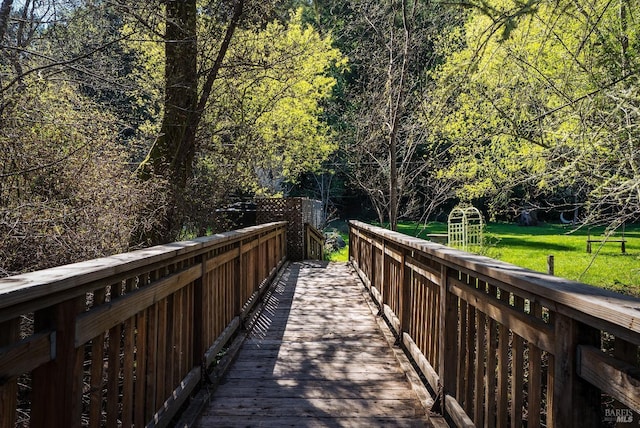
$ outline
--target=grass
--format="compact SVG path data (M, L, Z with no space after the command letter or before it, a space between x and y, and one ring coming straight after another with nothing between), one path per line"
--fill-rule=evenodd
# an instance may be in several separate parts
M555 260L555 275L597 286L640 296L640 226L627 227L625 232L626 246L626 253L622 255L620 243L610 242L603 245L596 243L592 244L592 254L586 253L586 242L589 230L582 230L572 233L561 225L549 225L534 227L527 227L510 224L488 224L485 236L486 243L485 252L487 256L537 271L546 272L548 255L553 255ZM591 230L592 238L598 237L604 230L600 228ZM617 235L609 239L620 239Z
M626 254L621 253L620 243L592 244L593 254L586 253L586 242L589 231L585 229L571 233L570 229L562 225L524 226L505 223L491 223L486 226L485 237L485 246L479 251L484 255L536 271L547 272L547 257L553 254L555 261L555 275L593 285L629 294L640 296L640 225L627 226L625 231L626 247ZM430 223L425 226L420 224L405 222L398 225L398 231L409 235L426 238L427 233L446 233L447 227L446 223ZM346 261L348 257L348 247L339 252L329 255L329 261ZM593 239L603 232L603 228L593 228L590 233Z
M347 243L347 246L335 252L332 252L326 255L326 259L329 261L338 262L344 262L348 261L349 251L349 247ZM348 234L341 233L345 242L348 242Z

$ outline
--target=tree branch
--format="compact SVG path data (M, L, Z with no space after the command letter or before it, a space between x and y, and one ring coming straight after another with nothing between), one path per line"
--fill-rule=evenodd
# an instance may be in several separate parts
M5 173L0 174L0 178L6 178L21 175L40 170L49 168L62 162L68 159L75 154L89 145L91 141L88 141L65 155L48 163L41 165L36 166L22 170Z
M218 54L212 67L209 71L201 92L197 106L197 111L198 121L205 108L212 91L213 85L218 75L236 29L239 24L244 13L244 0L237 0L232 16L226 31L225 36L218 52Z
M7 90L12 86L21 81L25 76L44 70L56 67L62 67L66 66L78 72L96 77L98 76L86 70L84 70L79 67L70 66L74 63L87 58L103 50L116 43L129 38L136 33L131 33L103 45L86 53L70 59L61 61L55 61L53 58L43 54L18 47L7 46L0 45L3 48L30 54L52 61L51 63L30 69L17 76L6 85L0 89L0 93L1 93ZM108 79L102 78L100 79L111 82Z

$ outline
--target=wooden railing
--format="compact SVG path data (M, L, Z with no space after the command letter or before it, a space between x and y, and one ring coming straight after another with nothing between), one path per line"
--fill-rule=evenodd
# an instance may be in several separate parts
M439 398L434 409L443 412L455 426L520 427L526 421L526 427L594 427L606 422L639 421L640 401L640 372L638 358L640 339L640 300L586 285L550 276L358 222L350 222L350 258L393 327L405 349L411 355Z
M325 239L323 234L310 224L306 223L304 230L305 238L304 259L309 260L324 260L324 245Z
M203 381L206 371L247 314L262 290L286 258L286 222L257 226L191 241L180 242L22 275L0 279L0 427L13 427L17 421L23 426L43 427L110 426L166 426L186 399Z

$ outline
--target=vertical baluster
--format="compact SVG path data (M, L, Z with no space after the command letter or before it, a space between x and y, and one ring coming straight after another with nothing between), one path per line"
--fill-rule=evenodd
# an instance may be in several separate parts
M148 308L148 347L147 371L146 382L146 410L145 423L155 412L159 405L156 400L158 385L156 381L158 378L158 361L159 351L158 336L164 333L159 331L158 317L159 311L159 302ZM149 280L151 285L158 278L159 274L157 271L151 271Z
M168 385L170 382L170 352L172 332L172 321L170 316L172 308L172 296L168 296L159 302L158 324L158 353L157 381L159 385L157 390L156 401L156 413L162 405L172 389ZM163 276L167 275L166 271Z
M448 291L448 269L444 264L441 268L440 281L440 299L439 348L440 352L438 373L440 380L443 394L456 394L456 370L458 354L457 345L458 303L458 298Z
M145 309L136 316L136 328L137 332L136 337L136 366L135 370L136 376L135 390L134 421L135 427L144 426L145 422L145 404L146 386L146 364L148 351L147 344L147 319L148 309Z
M399 318L400 318L400 326L399 339L401 343L403 339L403 333L410 333L411 320L413 315L412 283L413 285L413 271L406 266L406 255L405 250L402 250L401 261L400 293L401 299Z
M508 351L510 339L509 329L500 323L498 330L498 350L497 355L498 359L497 366L497 395L496 424L498 428L506 428L508 421L508 399L509 365ZM499 298L507 307L509 304L509 293L504 290L500 290Z
M468 351L467 346L467 336L468 332L467 321L467 313L469 305L464 301L460 299L458 321L458 352L457 361L458 361L456 378L457 388L455 396L460 405L464 406L464 399L466 395L465 384L465 373L466 369L465 365Z
M98 337L94 338L91 342L91 363L90 380L89 403L89 427L99 427L103 424L102 419L103 399L104 377L104 359L105 333L101 333ZM95 307L104 303L106 295L105 289L102 288L95 291L93 297L93 306Z
M18 403L17 399L18 391L18 383L16 377L0 385L0 428L13 428L16 422L16 411ZM20 318L16 318L0 323L0 348L15 343L19 340L19 336Z
M497 353L498 340L497 333L497 327L495 321L489 318L487 320L487 340L485 392L485 401L484 422L483 426L489 428L495 426L496 398L496 375Z
M484 421L484 393L485 365L486 347L485 343L486 331L486 317L481 311L476 310L476 338L475 379L474 404L474 422L477 426L481 426Z
M524 342L522 338L513 333L512 354L512 370L511 399L511 428L518 428L522 426L523 389L524 367ZM524 312L524 299L518 296L514 296L514 308L521 312Z
M116 426L120 417L120 393L119 386L121 374L121 367L120 362L121 352L122 324L118 324L109 330L108 335L108 344L107 387L107 404L106 402L107 422L107 426ZM116 300L122 293L122 285L118 283L111 286L111 301Z
M122 400L122 424L127 427L131 426L133 422L134 377L134 351L135 317L125 321L124 326L123 372L122 375L123 379ZM127 293L131 292L135 287L134 279L129 278L126 282L125 289Z
M487 316L487 341L485 395L484 427L490 428L495 426L496 406L496 374L498 346L498 330L497 323L492 319ZM488 288L488 298L495 298L497 294L497 288L489 283Z
M468 332L466 336L467 343L466 346L467 351L465 356L464 389L465 387L464 408L467 415L472 415L473 409L473 395L475 387L474 355L475 351L476 321L476 311L474 307L469 304L467 310L467 326Z
M35 331L54 328L56 333L56 358L50 362L39 367L32 372L32 399L31 426L39 427L44 426L75 427L80 426L81 421L82 403L83 359L84 347L75 348L75 330L76 316L85 310L86 304L86 297L82 295L35 313Z
M542 387L541 382L541 350L530 342L528 345L528 413L527 426L533 428L537 428L541 426L541 413L542 409L541 400L541 391ZM542 306L537 302L530 302L530 312L534 317L541 318L542 313Z

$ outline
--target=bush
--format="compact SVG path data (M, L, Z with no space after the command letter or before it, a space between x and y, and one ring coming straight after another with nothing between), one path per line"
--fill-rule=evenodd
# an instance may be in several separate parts
M46 268L121 252L129 249L133 230L153 227L153 222L141 225L142 211L146 206L159 206L147 202L161 194L158 181L139 182L131 170L127 148L115 141L117 120L66 85L55 85L40 82L31 84L2 110L0 117L0 150L3 154L0 167L0 276Z

